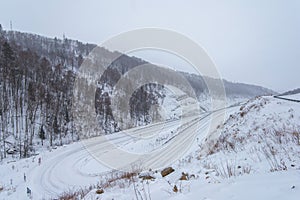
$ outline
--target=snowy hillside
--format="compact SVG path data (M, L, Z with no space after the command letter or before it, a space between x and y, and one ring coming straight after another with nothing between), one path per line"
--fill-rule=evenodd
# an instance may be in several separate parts
M73 105L75 93L80 99L82 92L90 86L91 80L86 80L83 75L78 78L83 83L84 90L74 90L74 84L80 66L89 53L96 46L67 39L50 39L38 35L7 31L0 31L0 61L1 73L0 92L2 97L0 102L1 122L0 153L1 157L0 170L0 199L27 199L25 190L30 189L33 199L49 199L53 198L70 199L73 195L81 199L88 193L95 199L94 188L102 188L106 191L98 198L133 199L160 199L163 195L166 199L194 197L198 195L193 188L208 182L226 184L225 178L245 173L273 171L296 168L298 160L298 147L295 142L299 136L297 104L269 97L260 98L250 101L238 111L241 102L256 96L276 93L263 87L224 81L226 96L226 109L216 94L210 94L203 77L169 69L155 74L163 84L149 83L134 90L128 102L129 108L122 117L121 110L113 110L111 104L116 98L126 94L125 89L116 90L118 81L127 76L129 71L147 62L137 58L99 48L103 55L98 61L103 65L111 63L99 80L93 80L98 83L94 93L95 104L92 108L97 117L97 130L89 121L80 121L80 126L86 126L88 131L81 135L74 123L74 113L81 105ZM94 155L102 155L111 158L111 154L120 150L137 154L148 153L149 156L139 158L145 166L138 166L131 172L125 173L113 170L94 159ZM209 125L214 115L220 117L225 108L228 119L224 125L220 124L216 131L209 133ZM194 99L182 88L178 77L184 77L196 95ZM159 172L171 163L175 172L163 179ZM136 76L130 83L137 84L143 81L143 76ZM236 162L239 162L239 169L228 173ZM129 159L128 155L121 154L121 160L125 161ZM207 78L213 86L217 79ZM167 154L160 154L161 149L170 150ZM118 101L120 109L125 107L122 101ZM116 54L120 56L117 60L112 61ZM258 160L263 164L253 166ZM212 109L212 97L216 104ZM85 103L90 98L82 98ZM149 168L158 169L147 172ZM159 72L159 67L152 65ZM107 139L114 145L107 144ZM282 137L281 132L286 132Z
M289 95L285 96L288 98L298 100L300 101L300 93L296 93L298 94Z
M299 138L300 128L300 104L271 97L258 97L241 106L227 108L227 120L214 131L208 134L206 131L210 120L205 113L198 119L191 116L182 121L174 119L166 123L159 123L129 130L124 135L122 132L108 136L109 140L119 148L129 152L146 153L165 146L168 142L180 137L184 138L193 131L197 131L197 138L186 152L170 166L175 170L169 174L162 176L164 169L169 166L163 166L156 170L149 170L137 165L129 172L113 171L93 158L93 151L105 155L114 150L105 143L101 142L105 138L99 137L83 143L76 143L53 150L42 150L39 155L29 159L17 160L0 165L1 184L4 190L0 192L0 199L25 199L27 186L31 189L33 199L47 199L60 197L60 199L119 199L123 200L132 199L206 199L219 200L228 199L256 199L267 200L282 199L297 200L300 194L300 142ZM180 154L182 148L179 144L178 148L173 150L170 157L164 155L166 159L172 160L172 155ZM151 165L152 157L146 157L143 163ZM88 152L83 144L94 146ZM192 121L198 120L200 126L195 126ZM140 134L146 136L141 139L134 137ZM42 163L38 164L38 158L42 158ZM28 181L23 181L25 173Z
M92 190L85 199L157 199L210 199L214 200L233 199L246 199L277 200L284 199L295 200L299 198L300 194L300 126L299 122L300 118L300 104L276 99L272 97L260 97L248 102L230 115L225 123L211 136L203 139L200 148L192 148L190 154L183 159L173 164L174 172L163 178L160 173L150 172L146 172L154 179L136 182L135 188L131 185L125 188L119 186L105 189L105 193L100 195L96 195L96 190ZM141 193L136 194L134 190L139 190Z
M196 99L200 102L200 111L211 111L210 102L212 98L203 77L197 75L180 72L169 69L164 73L156 73L161 71L159 67L152 65L156 69L155 78L165 81L170 85L182 85L179 79L174 77L181 77L188 83L195 94L194 99L186 96L181 99L174 95L161 84L151 83L141 86L134 91L129 101L125 103L119 100L127 93L122 87L119 93L115 93L116 86L119 80L124 80L128 72L139 66L148 63L139 58L132 57L115 52L111 52L101 47L97 49L101 56L96 60L95 65L110 65L98 80L87 80L84 75L80 76L78 71L84 60L88 58L89 54L96 45L83 43L65 38L61 39L56 38L52 39L37 35L13 31L7 31L0 29L0 97L1 130L0 139L0 159L2 160L12 154L16 157L25 158L35 155L40 148L51 148L74 142L84 138L114 133L125 129L171 119L179 119L184 106L190 103L195 105ZM261 95L270 94L275 92L262 87L251 85L224 81L228 104ZM73 105L75 95L85 102L95 101L90 112L95 113L97 120L93 126L89 125L91 120L81 121L80 125L74 123L74 112L78 112L80 105ZM111 104L115 99L121 109L129 104L129 108L123 116L121 110L114 109ZM138 76L131 80L132 85L137 85L142 82L144 76ZM92 97L82 97L84 91L91 91L91 85L95 86ZM82 90L75 91L75 83L82 83ZM89 129L84 134L79 131L83 127ZM207 78L213 86L216 80L212 78ZM83 105L81 110L88 110Z

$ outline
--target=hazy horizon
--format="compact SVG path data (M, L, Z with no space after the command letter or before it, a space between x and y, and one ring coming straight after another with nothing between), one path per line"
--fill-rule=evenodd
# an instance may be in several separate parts
M120 2L114 1L107 2L94 0L73 2L69 0L60 1L56 0L45 2L34 0L25 1L17 0L1 2L0 22L5 30L10 30L10 21L12 21L13 30L38 34L49 37L56 37L60 38L64 35L68 38L91 43L99 44L114 35L134 29L145 27L155 27L169 29L176 31L189 37L204 48L215 62L221 76L227 80L258 85L272 89L279 92L290 90L299 87L300 43L300 2L295 0L287 2L277 0L270 3L256 0L250 2L230 1L226 2L210 1L193 1L182 3L178 1L151 2L130 0ZM144 51L131 54L157 64L167 65L182 71L194 72L187 63L172 55L160 52Z

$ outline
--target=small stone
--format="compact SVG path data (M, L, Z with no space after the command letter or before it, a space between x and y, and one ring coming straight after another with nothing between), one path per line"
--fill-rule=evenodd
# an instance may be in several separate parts
M143 180L153 180L156 178L150 175L142 175L138 177L141 178Z
M182 171L182 175L180 179L178 179L182 181L183 180L187 181L188 179L188 174L183 172Z
M164 177L174 172L175 170L171 167L167 167L169 168L166 168L163 170L161 172L162 177Z
M96 194L103 194L104 192L104 190L102 189L98 189L96 192Z
M178 191L178 189L176 185L173 187L173 192L177 193Z

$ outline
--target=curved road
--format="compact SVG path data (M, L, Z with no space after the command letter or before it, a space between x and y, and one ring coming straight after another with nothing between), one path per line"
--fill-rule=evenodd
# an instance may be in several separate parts
M138 159L142 162L145 169L163 167L176 161L189 152L189 146L196 142L195 137L202 141L207 135L211 118L214 117L215 126L223 120L224 110L220 110L204 115L201 117L191 117L180 120L154 124L148 126L131 129L126 131L126 134L120 133L110 135L108 140L106 136L101 136L94 138L68 145L40 155L42 158L42 165L30 167L27 173L28 183L19 185L16 193L25 195L26 187L32 189L33 199L45 199L54 198L63 192L74 189L95 184L99 181L99 177L112 169L98 161L93 157L103 157L103 160L112 158L111 155L117 155L119 160L118 164L123 163L122 160L126 161L131 159L130 155L124 151L124 155L120 155L120 147L125 146L130 143L135 142L142 136L141 140L146 137L152 137L153 133L163 131L169 132L178 130L178 133L168 141L163 144L160 149L164 149L164 154L160 151L146 152L146 154L141 153ZM231 112L235 108L228 108L227 111ZM128 166L118 166L121 168ZM12 194L10 198L14 199Z

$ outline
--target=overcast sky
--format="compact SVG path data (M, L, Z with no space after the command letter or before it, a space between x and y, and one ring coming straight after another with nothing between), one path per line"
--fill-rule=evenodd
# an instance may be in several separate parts
M213 0L178 1L174 0L109 0L105 1L97 0L25 0L0 0L0 22L5 29L11 28L8 22L12 21L13 29L53 37L61 37L64 33L68 38L77 39L84 42L90 42L98 44L116 34L133 29L145 27L156 27L170 29L186 35L203 47L215 62L223 78L234 81L257 84L279 91L289 90L300 86L300 0L250 0L246 1L236 0L229 0L225 1ZM189 66L184 62L165 53L147 51L136 54L149 61L166 65L170 65L175 68L188 71Z

